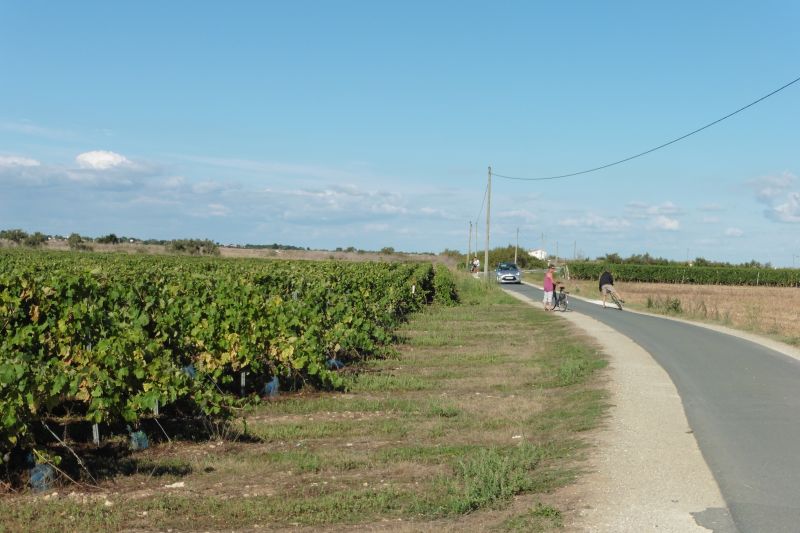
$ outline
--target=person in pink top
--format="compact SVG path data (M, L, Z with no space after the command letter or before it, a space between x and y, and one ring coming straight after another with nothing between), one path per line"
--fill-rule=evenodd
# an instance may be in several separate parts
M553 309L553 296L555 284L554 279L555 265L549 265L544 277L543 287L544 293L543 303L545 312Z

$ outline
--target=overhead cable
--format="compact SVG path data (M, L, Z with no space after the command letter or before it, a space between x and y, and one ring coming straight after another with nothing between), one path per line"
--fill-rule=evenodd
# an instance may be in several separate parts
M475 218L476 226L477 228L477 220L478 222L480 216L483 211L487 196L488 192L488 182L487 185L485 189L484 195L481 206L479 212L476 216Z
M531 181L538 181L559 179L572 177L593 172L624 163L651 153L675 143L711 127L749 108L800 81L800 76L790 82L775 90L744 106L718 119L699 128L681 136L650 149L614 162L585 170L566 174L535 178L516 177L494 173L492 175L498 177L512 180Z

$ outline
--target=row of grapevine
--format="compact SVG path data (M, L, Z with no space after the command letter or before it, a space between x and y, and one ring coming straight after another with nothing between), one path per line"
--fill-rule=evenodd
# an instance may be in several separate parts
M793 286L800 286L800 269L765 269L734 267L721 267L660 265L613 264L609 269L619 281L662 283L708 284L719 285L756 285L788 287ZM598 279L600 275L607 267L601 263L587 262L570 262L569 267L570 276L579 279Z
M409 313L438 298L453 298L435 295L435 286L447 283L434 278L448 277L430 264L406 264L258 261L130 256L3 252L0 256L0 455L14 446L32 445L31 426L67 403L89 422L134 422L156 409L182 400L208 415L224 416L230 400L227 392L235 375L244 371L263 379L278 376L285 382L307 382L326 387L340 386L340 377L325 364L332 358L346 361L376 352L391 341L393 327Z

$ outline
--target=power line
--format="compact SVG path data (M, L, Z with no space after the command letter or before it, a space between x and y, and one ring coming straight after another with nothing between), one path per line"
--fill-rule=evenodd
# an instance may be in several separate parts
M480 216L483 211L487 196L488 192L488 182L487 185L485 189L484 195L481 206L479 210L479 212L476 216L474 220L476 221L476 229L477 227L477 220L478 222Z
M495 173L491 173L495 176L506 179L526 181L538 181L559 179L576 176L593 172L611 167L646 155L675 143L711 127L749 108L800 81L800 76L790 82L758 99L742 107L731 113L686 134L643 152L625 158L617 161L593 168L573 173L537 178L514 177Z

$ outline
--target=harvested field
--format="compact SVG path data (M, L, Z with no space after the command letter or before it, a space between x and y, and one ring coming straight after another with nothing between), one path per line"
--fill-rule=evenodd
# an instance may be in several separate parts
M635 309L717 324L764 335L795 345L800 345L800 323L797 319L800 308L800 287L761 287L635 283L621 282L616 285L630 307ZM566 283L569 291L579 296L595 299L600 299L596 281L585 281L571 280Z

